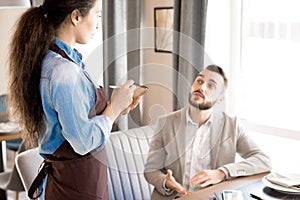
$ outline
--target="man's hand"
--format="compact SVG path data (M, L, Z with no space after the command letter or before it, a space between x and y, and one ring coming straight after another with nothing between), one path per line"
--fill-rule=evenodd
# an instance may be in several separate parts
M192 177L189 181L190 184L200 184L201 187L205 187L209 185L218 183L222 181L225 177L225 175L223 171L218 169L216 170L203 170L201 171L197 174Z
M192 193L182 187L182 185L178 183L172 175L172 171L169 169L168 168L167 173L165 185L168 189L171 189L176 191L177 192L181 194L185 194L186 195Z

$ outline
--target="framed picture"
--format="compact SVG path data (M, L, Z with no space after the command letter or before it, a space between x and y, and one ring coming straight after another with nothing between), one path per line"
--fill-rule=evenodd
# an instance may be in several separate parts
M174 12L173 7L160 7L158 8L154 8L154 16L155 36L155 52L163 52L172 53L173 43L173 20Z

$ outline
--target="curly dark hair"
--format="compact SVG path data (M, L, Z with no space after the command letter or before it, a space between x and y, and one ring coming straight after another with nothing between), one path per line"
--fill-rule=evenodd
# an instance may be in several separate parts
M29 142L36 142L40 132L44 130L43 119L44 115L40 92L39 88L42 62L49 49L50 45L55 41L56 31L68 15L74 10L78 10L82 16L86 16L91 8L94 6L96 0L45 0L42 6L29 8L18 20L15 31L11 40L8 64L9 66L9 102L20 120L20 124L23 126L26 133L24 138L29 140Z

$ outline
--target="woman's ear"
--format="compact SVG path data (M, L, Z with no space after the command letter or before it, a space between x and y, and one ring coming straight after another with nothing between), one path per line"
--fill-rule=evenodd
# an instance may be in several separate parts
M80 11L77 9L76 9L72 11L70 15L72 24L75 26L77 26L78 22L80 22L82 18Z

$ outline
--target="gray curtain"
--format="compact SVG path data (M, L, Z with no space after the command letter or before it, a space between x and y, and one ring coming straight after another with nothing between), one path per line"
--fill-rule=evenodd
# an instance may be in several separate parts
M188 103L188 94L190 90L193 81L199 70L203 68L205 54L204 49L205 34L206 20L207 6L208 0L174 0L174 29L173 50L174 54L173 59L173 63L176 73L174 76L175 77L174 86L174 111L184 106Z
M141 15L140 17L141 4L139 0L126 0L122 1L118 0L103 0L102 17L103 15L103 35L104 43L103 41L104 55L104 85L108 98L111 94L112 90L108 88L109 85L120 84L129 79L133 79L138 84L140 80L140 71L139 67L140 63L140 36L139 32ZM112 130L125 130L129 128L137 127L141 125L141 117L139 106L126 116L122 116Z

